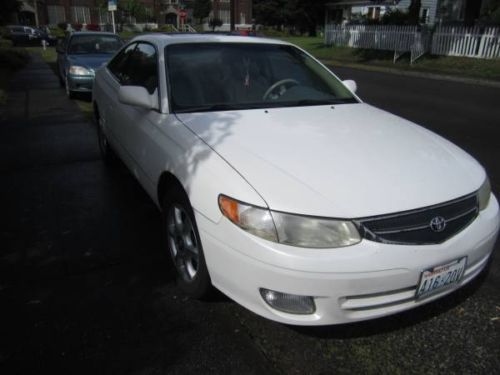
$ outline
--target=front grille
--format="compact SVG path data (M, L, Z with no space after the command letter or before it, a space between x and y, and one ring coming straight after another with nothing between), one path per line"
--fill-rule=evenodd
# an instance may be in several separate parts
M466 227L474 220L478 213L478 205L477 196L475 194L437 205L399 213L366 218L355 220L362 236L366 239L384 243L421 245L441 243L455 235ZM431 228L431 221L436 218L440 218L444 219L445 226L442 231L436 231Z

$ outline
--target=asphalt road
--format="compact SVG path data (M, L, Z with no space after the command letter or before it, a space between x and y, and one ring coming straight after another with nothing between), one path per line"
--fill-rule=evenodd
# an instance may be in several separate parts
M124 167L107 168L99 158L94 128L64 96L54 76L45 64L37 60L14 78L8 106L3 111L0 122L0 205L2 212L0 238L0 374L172 374L180 373L247 374L403 373L500 373L500 259L497 247L490 271L472 284L444 299L409 312L374 321L350 325L313 328L290 327L260 318L221 295L209 302L193 301L182 296L176 289L171 268L160 240L160 216L153 204ZM354 78L358 83L360 96L368 102L419 123L449 138L471 153L487 167L496 191L500 192L499 146L500 90L455 83L343 69L336 69L341 78Z

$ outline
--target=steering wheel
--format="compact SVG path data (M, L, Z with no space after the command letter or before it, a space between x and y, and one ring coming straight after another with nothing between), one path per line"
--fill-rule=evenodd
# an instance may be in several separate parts
M279 94L278 97L282 95L289 87L295 86L300 84L297 80L289 78L288 78L277 81L268 88L263 96L263 100L268 100L270 95L278 88L283 86L284 90L284 91Z

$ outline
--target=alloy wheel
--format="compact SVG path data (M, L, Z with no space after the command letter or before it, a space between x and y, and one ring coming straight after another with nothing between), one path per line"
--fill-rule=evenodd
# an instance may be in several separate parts
M184 208L177 204L173 204L169 211L167 219L167 229L169 249L176 268L181 278L185 281L190 282L195 278L198 272L199 262L199 247L194 227L191 218Z

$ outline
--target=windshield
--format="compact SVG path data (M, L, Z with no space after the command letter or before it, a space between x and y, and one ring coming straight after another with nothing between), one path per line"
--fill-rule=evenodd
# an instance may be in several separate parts
M229 43L187 43L170 45L166 49L166 60L172 108L174 112L191 112L297 106L354 103L358 102L344 85L327 70L307 55L293 46L273 44Z
M68 54L112 54L116 52L122 45L121 39L112 35L78 35L71 38L69 47L68 48Z

